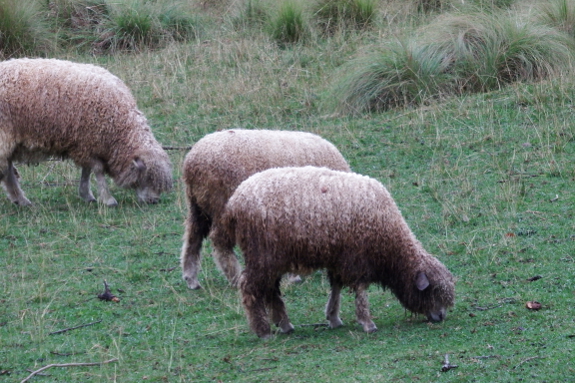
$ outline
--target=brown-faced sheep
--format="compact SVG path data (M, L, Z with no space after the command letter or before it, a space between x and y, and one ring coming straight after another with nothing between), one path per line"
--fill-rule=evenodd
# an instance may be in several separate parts
M200 265L202 240L207 237L211 229L217 226L226 203L238 185L250 176L258 172L274 167L315 165L343 171L350 171L349 165L333 144L314 134L304 132L261 130L249 130L235 129L209 134L198 141L186 156L183 166L183 179L186 186L186 194L189 211L186 223L181 259L183 278L191 289L201 288L197 276ZM213 255L217 265L224 273L230 283L235 286L241 270L240 265L233 251L233 244L229 245L213 241L214 248Z
M143 114L138 110L135 100L127 86L118 78L102 68L92 65L52 59L14 59L0 63L0 181L4 186L11 201L20 205L31 205L20 188L13 162L35 163L50 158L69 158L82 169L79 191L80 196L86 201L96 201L90 189L90 172L95 171L100 201L109 206L118 204L110 193L104 175L108 174L119 187L135 189L140 202L156 203L161 193L172 188L172 172L169 157L154 137Z
M239 244L244 256L246 266L240 277L240 286L244 305L251 329L261 338L271 336L266 307L273 322L285 333L293 331L280 292L280 278L285 273L308 273L317 269L325 269L332 288L326 309L326 316L331 328L343 325L339 316L340 292L343 286L349 286L356 294L356 317L367 333L377 329L370 316L366 288L372 283L378 283L384 288L389 288L406 309L426 315L429 320L440 321L446 317L446 309L454 304L454 283L452 275L442 263L424 250L407 225L390 194L380 182L366 176L314 167L271 169L254 175L240 185L230 199L219 227L212 237Z

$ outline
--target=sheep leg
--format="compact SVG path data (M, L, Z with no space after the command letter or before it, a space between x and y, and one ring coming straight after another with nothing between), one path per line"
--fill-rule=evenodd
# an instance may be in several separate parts
M329 328L335 328L339 327L343 325L343 323L339 316L340 307L341 291L342 286L340 282L333 277L331 273L328 272L328 276L331 286L331 290L328 301L325 311L326 318L329 322Z
M91 190L90 185L90 181L91 167L82 167L80 183L79 188L79 194L82 199L86 202L97 202Z
M201 256L201 250L203 239L208 235L211 224L208 218L194 201L189 200L189 213L186 220L181 257L182 277L186 282L189 289L200 289L201 287L197 277L200 268Z
M276 280L274 288L266 297L266 303L268 307L271 314L272 321L275 325L281 329L282 333L288 334L294 332L294 326L290 322L283 300L281 298L281 293L280 288L281 276Z
M241 266L233 250L233 244L227 239L219 238L217 231L217 223L216 225L216 229L210 237L214 246L213 254L213 258L217 266L224 274L232 287L237 288L239 276L241 272Z
M293 284L301 283L303 281L300 275L291 273L288 273L287 276L288 281Z
M243 303L250 327L256 334L259 338L267 339L271 337L271 330L265 306L265 296L268 292L268 286L263 282L253 277L258 274L254 272L250 273L247 269L241 274L239 283L242 295L242 303Z
M98 200L103 203L110 207L117 206L118 204L114 197L111 194L108 187L107 182L105 178L104 167L102 163L96 160L94 165L92 168L95 174L98 188L98 196L99 194Z
M13 165L12 161L8 160L7 163L7 168L5 173L0 173L0 180L2 182L10 200L12 202L18 205L24 206L28 206L33 205L25 196L22 190L19 185L17 169Z
M369 304L366 289L367 285L360 285L355 289L356 295L355 301L356 307L356 315L358 323L361 324L365 332L370 333L377 331L377 328L373 321L372 321L369 309Z

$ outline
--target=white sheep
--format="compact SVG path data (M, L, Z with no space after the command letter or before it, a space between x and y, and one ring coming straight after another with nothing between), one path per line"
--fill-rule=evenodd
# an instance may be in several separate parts
M95 171L100 201L109 206L118 205L109 191L105 178L107 173L119 187L134 188L140 201L154 203L158 201L161 193L172 188L172 172L169 157L154 137L143 114L138 110L135 100L127 86L118 78L103 68L92 65L53 59L13 59L0 63L0 179L11 201L20 205L31 205L20 188L13 162L34 163L51 158L69 158L82 169L79 191L80 197L89 202L96 201L90 189L90 172Z
M407 225L390 194L380 182L366 176L314 167L292 168L266 170L252 176L240 185L229 200L217 231L212 234L214 239L239 244L245 260L245 268L240 277L242 299L251 329L260 337L265 338L271 336L268 311L272 320L286 334L295 329L289 320L280 292L280 279L284 273L305 274L317 269L325 269L332 288L326 309L326 317L331 328L343 325L339 316L340 292L343 286L349 286L356 294L356 319L367 333L377 329L370 315L366 289L372 283L378 283L384 288L389 288L406 309L426 315L429 320L440 321L446 317L446 309L454 304L454 283L452 275L442 263L424 250Z
M218 224L226 203L238 185L250 176L258 172L274 167L315 165L343 171L350 171L349 166L341 154L333 144L315 134L291 131L251 130L234 129L209 134L197 142L186 156L183 166L183 178L186 188L187 201L189 212L187 217L181 257L183 277L190 289L197 289L201 287L197 276L200 265L202 242ZM233 250L233 245L225 246L213 240L213 255L217 265L224 273L230 283L235 287L241 268Z

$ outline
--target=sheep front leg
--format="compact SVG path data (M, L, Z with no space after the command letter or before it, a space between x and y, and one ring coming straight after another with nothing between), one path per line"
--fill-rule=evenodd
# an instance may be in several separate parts
M201 287L197 276L200 268L201 256L201 250L203 239L208 235L210 228L210 222L206 215L202 213L198 205L191 199L188 204L189 208L188 216L186 220L181 257L182 277L186 282L189 289L200 289Z
M283 300L281 298L281 293L280 289L281 277L276 280L273 291L267 295L267 305L271 313L272 322L278 327L280 328L281 332L285 334L292 333L294 330L294 326L290 322Z
M335 328L339 327L343 325L343 323L339 316L340 307L341 291L342 286L328 271L328 277L331 285L331 289L327 305L325 311L326 318L329 322L329 328Z
M355 301L356 307L356 315L358 323L362 325L364 331L368 333L372 333L378 330L377 328L373 321L372 321L369 309L369 304L366 290L367 286L365 285L360 285L355 289L356 295Z
M8 160L7 163L7 167L4 173L0 172L0 180L4 185L6 191L11 202L21 206L28 206L33 205L25 196L22 190L19 185L17 169L13 165L12 161Z
M82 199L86 202L97 202L91 190L90 185L90 181L91 167L82 167L80 183L79 188L79 194Z
M244 270L240 277L239 283L242 295L242 301L250 327L256 334L259 338L267 339L271 337L271 329L269 323L268 316L265 307L265 295L269 293L268 288L264 281L260 281L253 277L257 273L251 273L247 270Z
M111 207L117 206L118 204L114 197L111 194L108 187L107 182L105 178L104 167L101 162L97 161L92 168L95 174L98 188L98 200L108 206Z

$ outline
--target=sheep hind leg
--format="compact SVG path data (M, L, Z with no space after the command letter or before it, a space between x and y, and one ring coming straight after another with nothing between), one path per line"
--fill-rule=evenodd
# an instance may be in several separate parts
M211 223L207 216L201 212L200 207L193 201L189 201L189 213L186 220L181 257L182 277L190 289L200 289L201 287L197 276L200 268L201 256L201 249L203 240L208 234L210 229Z
M11 202L21 206L31 206L32 204L25 196L22 190L19 185L18 177L18 173L16 169L13 165L12 161L8 161L8 165L5 174L0 173L0 180L4 185L6 191Z
M265 302L266 286L253 278L244 270L240 277L240 283L239 283L242 295L242 301L250 327L257 336L263 339L267 339L271 337L271 331L265 306Z
M82 199L86 202L97 202L91 190L90 185L90 181L91 167L82 167L81 176L79 187L79 194Z
M237 257L234 252L233 248L234 244L232 240L226 236L225 237L220 225L216 221L213 226L213 230L210 236L214 248L213 251L213 259L217 266L223 273L232 287L237 289L238 285L238 280L241 273L242 269Z
M358 323L362 325L364 331L368 333L372 333L378 330L377 328L373 321L372 321L369 309L369 303L365 285L360 285L355 289L356 295L355 301L356 307L356 315Z
M329 322L329 327L334 328L341 327L343 323L339 316L340 307L341 291L342 285L328 272L328 277L330 281L331 289L327 305L325 311L326 318Z
M274 288L271 294L267 295L266 303L271 313L272 322L278 327L279 327L282 333L287 334L294 332L294 326L290 322L283 300L281 298L281 294L280 287L281 277L276 280Z

